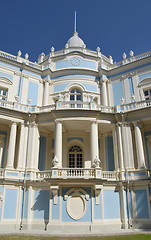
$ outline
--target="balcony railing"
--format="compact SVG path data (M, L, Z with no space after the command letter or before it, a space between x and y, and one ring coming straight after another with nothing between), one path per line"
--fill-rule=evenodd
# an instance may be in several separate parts
M144 108L150 107L151 105L151 99L147 100L146 100L138 102L134 102L126 104L121 105L117 105L113 107L107 106L103 106L98 104L94 102L70 101L67 102L59 101L51 105L43 106L36 106L30 105L30 106L16 102L12 102L3 100L0 100L0 107L8 109L11 109L16 111L25 112L35 113L50 112L53 110L68 110L66 109L73 110L71 109L76 110L74 109L81 110L89 110L100 111L104 113L112 113L127 112Z
M102 171L101 168L52 168L52 169L45 171L27 171L25 176L25 171L21 170L11 169L10 170L6 169L0 169L0 180L11 181L18 181L23 182L25 178L27 182L28 181L48 181L52 179L64 180L67 179L75 179L73 180L80 179L96 179L104 181L124 181L124 182L129 180L129 181L146 179L150 179L151 177L151 170L149 169L138 169L126 171L118 172L120 171Z

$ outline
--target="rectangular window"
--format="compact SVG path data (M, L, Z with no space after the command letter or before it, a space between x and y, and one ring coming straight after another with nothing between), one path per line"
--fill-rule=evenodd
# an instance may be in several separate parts
M144 90L144 94L145 100L147 100L151 99L151 89L147 90Z
M7 93L8 93L6 89L4 89L0 88L0 100L2 100L6 101L7 99Z

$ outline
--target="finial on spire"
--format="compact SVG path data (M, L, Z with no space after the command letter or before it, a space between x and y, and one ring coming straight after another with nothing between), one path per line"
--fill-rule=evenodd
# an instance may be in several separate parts
M76 34L76 10L75 12L75 25L74 28L75 26L74 31Z

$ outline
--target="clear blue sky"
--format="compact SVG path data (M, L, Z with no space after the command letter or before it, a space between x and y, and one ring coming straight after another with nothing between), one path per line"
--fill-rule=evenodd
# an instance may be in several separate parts
M19 49L23 52L23 57L27 51L30 61L37 61L38 56L43 52L48 55L52 46L57 50L63 49L67 41L72 35L74 28L74 11L77 10L77 30L80 36L83 40L88 48L95 51L97 46L100 46L102 53L107 56L111 54L115 62L122 59L122 55L124 51L128 55L130 50L132 49L135 55L151 50L151 0L70 0L0 0L0 50L16 55Z

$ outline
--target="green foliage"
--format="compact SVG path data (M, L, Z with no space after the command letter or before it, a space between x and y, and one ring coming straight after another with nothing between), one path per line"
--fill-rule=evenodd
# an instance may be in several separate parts
M16 235L6 235L0 236L0 240L80 240L78 239L83 240L126 240L151 240L151 234L139 234L135 235L131 235L115 236L111 236L103 237L105 236L95 237L64 237L60 237L38 236Z

